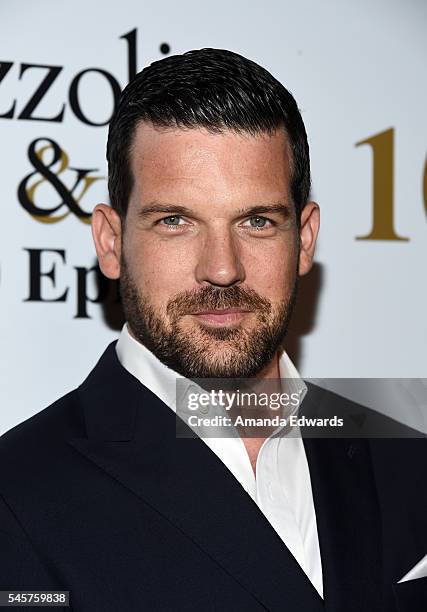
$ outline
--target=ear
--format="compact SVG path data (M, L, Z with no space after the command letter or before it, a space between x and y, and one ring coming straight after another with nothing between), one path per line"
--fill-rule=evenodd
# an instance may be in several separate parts
M100 268L105 276L111 279L117 279L120 275L121 234L121 221L117 212L111 207L105 204L99 204L93 209L92 220L92 233Z
M304 207L301 213L300 236L300 244L299 265L298 272L300 276L307 274L311 269L313 260L317 237L320 225L320 210L317 203L310 201Z

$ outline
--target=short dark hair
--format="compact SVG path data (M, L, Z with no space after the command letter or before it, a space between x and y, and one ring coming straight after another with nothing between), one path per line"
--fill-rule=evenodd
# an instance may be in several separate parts
M125 219L133 181L130 163L131 147L137 125L144 120L158 127L204 127L213 132L221 132L227 129L251 134L272 133L283 126L290 144L292 169L290 189L298 220L300 212L309 198L310 186L310 172L309 149L304 123L295 100L289 91L265 69L254 62L236 53L224 49L204 48L172 56L154 62L139 73L124 89L110 123L107 147L107 155L109 175L108 184L111 206Z

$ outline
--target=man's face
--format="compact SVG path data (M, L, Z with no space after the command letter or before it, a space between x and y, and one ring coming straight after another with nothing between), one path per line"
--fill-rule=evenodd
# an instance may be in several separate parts
M238 135L230 131L215 135L204 129L159 129L143 122L136 130L131 159L134 182L122 235L120 265L121 292L124 311L132 334L164 363L185 377L251 377L257 375L272 360L284 337L295 297L299 254L299 238L294 208L290 198L290 160L285 132L279 129L274 135Z

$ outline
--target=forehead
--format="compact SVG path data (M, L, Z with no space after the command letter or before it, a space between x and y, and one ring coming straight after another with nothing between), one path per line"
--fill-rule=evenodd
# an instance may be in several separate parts
M288 194L291 168L288 141L283 128L270 135L265 133L254 136L246 133L236 133L226 129L220 133L213 133L204 128L158 128L144 121L137 126L134 137L131 152L131 166L134 182L134 188L143 200L162 197L177 197L181 193L185 197L198 195L206 197L207 190L212 197L224 198L225 194L246 197L249 193L255 198L262 196L279 197Z

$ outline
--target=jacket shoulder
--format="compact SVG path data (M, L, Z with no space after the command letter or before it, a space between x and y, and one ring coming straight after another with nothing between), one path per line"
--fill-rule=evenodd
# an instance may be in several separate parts
M30 442L34 439L41 439L55 435L79 435L83 426L83 421L80 407L77 395L77 389L74 389L51 404L12 428L0 436L0 452L6 452L17 445L26 444Z
M27 482L42 472L47 476L50 470L68 451L69 446L66 441L73 437L84 435L84 421L82 409L75 389L57 400L52 404L14 427L0 437L0 493L3 487L18 481Z

